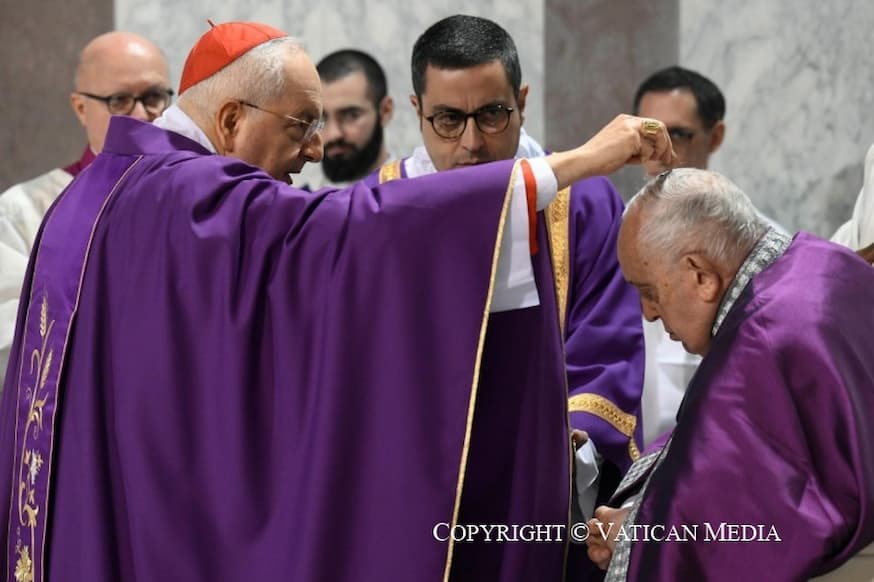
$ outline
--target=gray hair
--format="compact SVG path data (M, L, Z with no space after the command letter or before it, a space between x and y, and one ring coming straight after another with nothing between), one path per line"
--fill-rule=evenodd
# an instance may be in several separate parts
M287 58L303 50L302 44L292 37L284 37L267 41L253 48L216 73L189 88L180 96L179 101L189 103L206 113L213 113L222 102L230 98L235 98L261 105L269 104L281 98L287 91L287 80L285 68Z
M645 211L647 218L638 235L638 244L653 251L665 254L667 259L673 262L685 253L692 251L700 252L719 264L740 263L769 227L745 193L726 177L715 172L690 168L680 168L663 173L646 184L629 202L626 213L635 208Z

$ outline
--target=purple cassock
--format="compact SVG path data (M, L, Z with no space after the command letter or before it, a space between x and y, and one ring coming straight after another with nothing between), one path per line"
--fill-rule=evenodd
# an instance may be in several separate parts
M129 118L114 117L101 155L65 191L46 219L30 260L0 415L0 492L9 503L5 567L10 580L244 580L419 581L460 580L557 580L561 575L566 543L455 544L443 540L453 523L567 524L569 508L570 456L560 337L551 277L536 266L541 306L486 316L513 166L512 161L380 186L308 193L291 188L238 160L212 155L187 138Z
M687 391L675 431L647 483L634 522L636 526L664 526L647 534L639 528L631 546L627 580L800 581L831 571L874 539L874 351L871 334L874 329L874 270L852 252L807 234L798 234L783 255L754 277L728 312ZM674 539L664 539L674 531Z

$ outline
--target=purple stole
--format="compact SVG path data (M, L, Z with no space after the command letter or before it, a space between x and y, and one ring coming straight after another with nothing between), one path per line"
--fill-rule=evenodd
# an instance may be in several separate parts
M60 396L61 375L71 328L76 314L82 281L87 262L92 235L103 211L127 173L107 193L97 189L71 202L62 193L55 206L60 212L51 211L44 224L53 223L51 228L42 230L31 258L32 279L23 286L29 296L25 314L21 354L15 382L8 387L16 393L16 416L12 498L10 508L7 556L7 580L41 582L44 578L46 527L48 514L55 421ZM75 204L75 211L63 211L65 206Z

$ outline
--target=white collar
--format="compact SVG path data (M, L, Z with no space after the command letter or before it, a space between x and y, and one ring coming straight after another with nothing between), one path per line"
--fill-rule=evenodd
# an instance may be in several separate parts
M424 146L418 146L414 150L412 155L404 161L406 173L407 177L412 178L429 174L436 173L436 169ZM519 144L515 158L535 158L544 156L545 152L538 142L528 135L524 128L520 128L520 137Z
M178 105L174 103L159 117L152 122L157 127L180 134L196 142L201 145L212 153L217 153L217 151L207 136L202 130Z

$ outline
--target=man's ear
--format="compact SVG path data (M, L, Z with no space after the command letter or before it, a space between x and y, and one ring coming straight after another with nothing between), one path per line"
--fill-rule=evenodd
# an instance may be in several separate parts
M528 84L522 84L520 88L519 95L517 99L517 105L519 109L520 119L524 125L524 111L527 99L527 96L529 88Z
M411 104L414 109L419 121L420 127L420 132L422 128L422 123L423 115L421 110L420 103L418 98L415 94L411 94L409 98Z
M221 105L216 115L216 121L217 137L218 143L216 144L218 152L223 155L234 152L236 140L242 120L244 106L240 101L230 100Z
M378 111L381 126L384 127L391 121L394 111L394 102L392 97L387 95L382 100L379 106Z
M712 303L720 301L728 282L720 271L715 263L700 253L690 253L683 256L682 263L688 274L693 280L698 297L705 303Z
M85 97L73 91L70 95L70 103L74 113L84 128L85 124Z
M721 145L723 141L726 128L725 123L721 120L716 122L716 123L711 130L710 141L708 145L708 153L713 154Z

